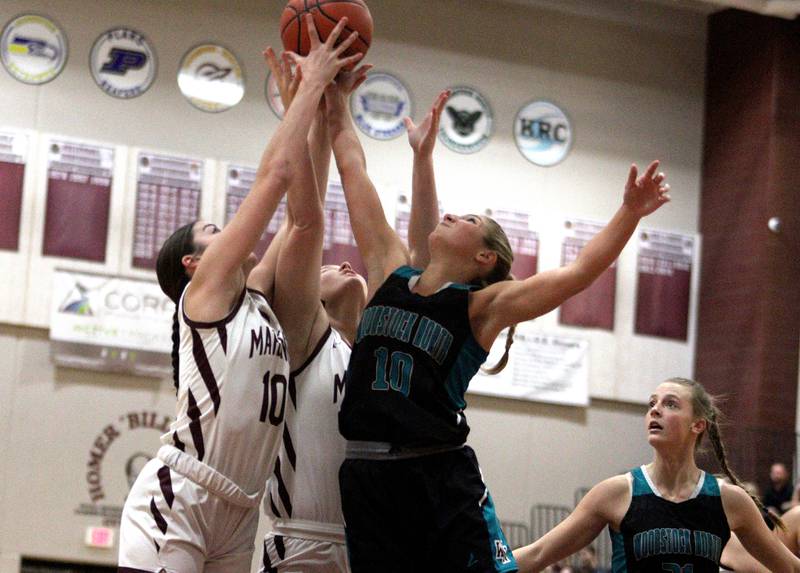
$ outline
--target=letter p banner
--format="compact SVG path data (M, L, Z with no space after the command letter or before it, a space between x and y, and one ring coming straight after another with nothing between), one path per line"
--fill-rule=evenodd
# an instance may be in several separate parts
M117 75L125 75L128 70L136 70L142 68L145 64L147 60L147 56L145 52L118 48L113 48L109 54L109 60L103 65L100 71Z

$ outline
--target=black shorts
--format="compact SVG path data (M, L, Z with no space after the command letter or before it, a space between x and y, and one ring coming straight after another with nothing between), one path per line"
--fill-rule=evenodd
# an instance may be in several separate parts
M387 460L348 459L342 464L339 475L346 535L352 573L401 573L440 572L489 573L517 571L517 567L495 514L493 502L483 481L474 451L467 446L456 450L407 459Z

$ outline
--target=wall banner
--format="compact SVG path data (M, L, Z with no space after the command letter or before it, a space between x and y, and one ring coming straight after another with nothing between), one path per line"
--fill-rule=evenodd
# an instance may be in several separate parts
M47 170L47 195L42 255L55 256L105 263L114 158L114 148L61 139L51 139L48 147Z
M689 307L691 292L691 278L694 247L694 237L686 235L649 230L640 230L639 235L637 267L638 277L635 319L635 333L685 341L688 335Z
M517 326L507 366L498 375L487 375L481 370L473 379L468 389L471 393L578 406L589 406L588 388L589 368L589 341L534 331L530 323L524 323ZM507 331L503 330L494 343L484 367L493 367L503 355Z
M159 251L165 240L178 228L199 218L203 172L203 161L169 156L146 152L140 152L137 159L136 204L132 260L132 265L137 268L146 269L154 269Z
M0 249L14 251L18 251L21 219L24 174L27 155L28 139L25 134L10 132L0 132L0 202L3 206L3 215L0 219Z
M616 260L587 288L565 301L559 308L559 323L564 325L599 328L614 331L616 284ZM591 239L604 228L605 223L576 219L569 219L564 222L562 249L562 265L566 265L576 260L580 252Z
M161 377L171 375L171 336L174 305L162 292L155 282L129 279L57 269L54 274L50 332L52 361L63 366Z

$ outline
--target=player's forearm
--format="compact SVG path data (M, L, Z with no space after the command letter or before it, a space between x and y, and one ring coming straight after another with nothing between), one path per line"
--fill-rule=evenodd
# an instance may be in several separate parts
M293 160L306 150L308 136L324 87L318 82L307 82L303 80L284 118L263 153L257 173L257 179L271 173L276 177L280 177L285 185L292 176Z
M577 258L572 264L579 273L584 283L583 288L589 285L606 269L616 260L637 227L640 217L633 213L627 206L622 205L612 219L583 249Z
M412 253L414 266L425 267L430 259L428 244L428 237L438 224L439 220L439 212L433 160L432 155L415 153L413 165L411 211L409 225L409 247Z
M318 192L320 203L324 204L329 174L331 155L331 144L328 130L326 114L318 109L315 120L312 124L308 139L310 156L313 165L316 182L316 188Z

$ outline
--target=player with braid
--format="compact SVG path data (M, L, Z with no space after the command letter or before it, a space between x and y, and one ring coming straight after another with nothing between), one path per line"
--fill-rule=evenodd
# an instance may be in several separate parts
M347 21L342 19L324 44L318 44L302 62L302 78L292 105L263 154L252 190L224 230L202 220L181 228L166 241L157 260L157 275L162 289L177 305L173 355L178 399L177 416L156 457L142 469L126 500L120 527L119 572L249 572L259 514L258 505L282 440L290 369L287 344L269 299L278 254L273 248L259 264L252 252L298 169L308 157L308 134L325 87L343 67L354 64L362 55L346 58L341 55L355 39L355 33L334 46Z
M698 382L682 378L672 378L659 385L651 396L645 420L649 443L654 449L654 461L625 474L610 478L593 487L568 518L531 545L515 550L514 554L522 572L537 572L587 546L608 525L613 545L613 572L641 572L710 573L719 571L723 549L733 531L748 552L773 573L800 572L800 561L787 550L770 531L762 518L760 501L746 493L729 467L719 428L720 413L712 398ZM695 454L706 434L711 443L718 461L731 483L726 483L699 469L695 462Z
M622 206L607 227L588 244L577 261L559 269L543 272L523 281L508 280L513 256L504 232L491 218L477 215L456 216L447 213L429 237L430 260L423 270L410 267L410 255L385 218L378 195L367 174L365 158L343 94L328 89L325 96L333 151L341 177L356 241L368 271L368 303L359 325L347 374L345 398L339 416L339 429L348 441L346 459L339 474L351 569L356 573L426 571L513 571L517 569L500 527L473 451L465 443L469 430L463 410L466 387L487 356L492 344L502 330L550 311L587 286L615 260L642 218L670 200L656 161L639 177L635 166L631 167ZM433 180L431 159L426 177Z

